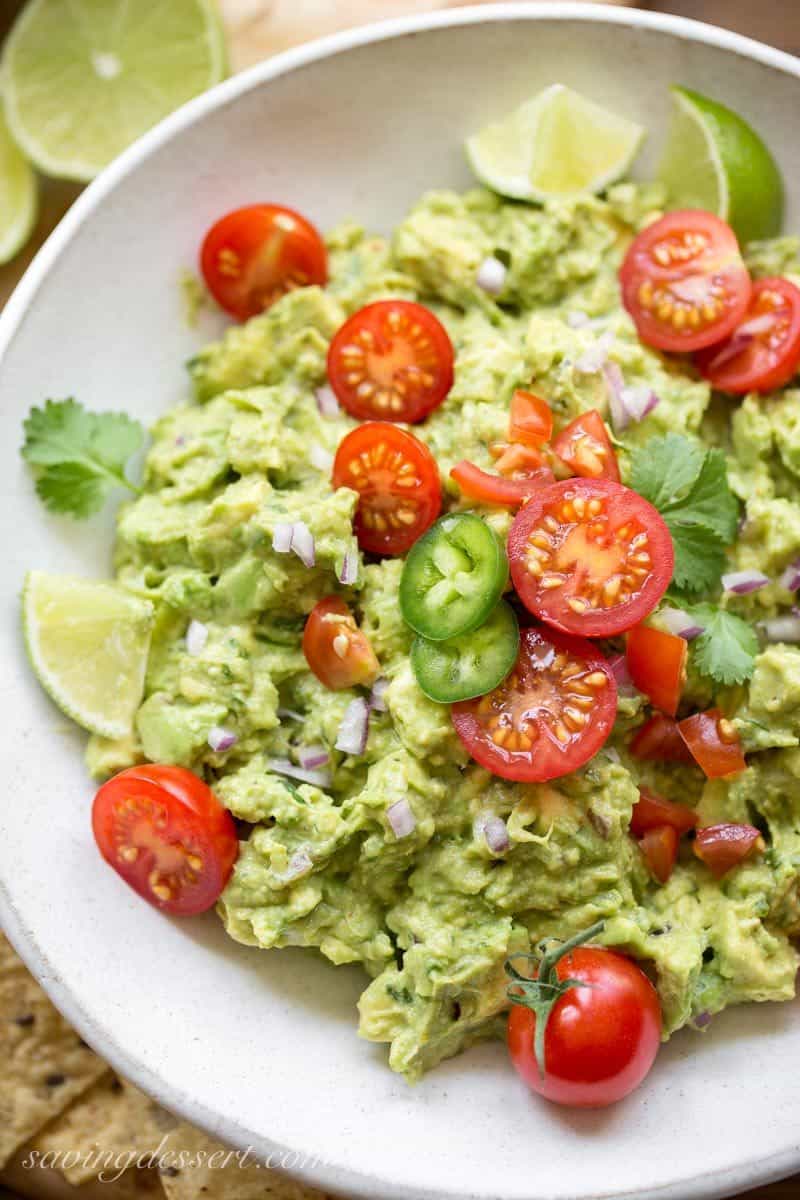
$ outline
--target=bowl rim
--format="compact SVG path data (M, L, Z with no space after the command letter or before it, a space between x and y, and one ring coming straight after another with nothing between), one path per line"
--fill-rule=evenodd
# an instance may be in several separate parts
M512 21L552 21L618 25L655 31L689 42L713 46L800 79L800 58L727 29L675 15L595 3L565 3L561 0L503 0L499 3L485 3L391 18L329 35L287 50L249 68L184 104L137 140L88 185L38 251L0 314L0 364L54 263L100 204L134 169L177 134L246 93L306 65L363 46L438 29ZM15 907L12 892L0 877L0 927L36 979L66 1019L111 1067L177 1116L229 1144L253 1151L262 1161L295 1149L263 1137L255 1147L237 1119L207 1109L146 1067L83 1011ZM659 1200L712 1200L783 1178L800 1168L800 1144L768 1158L753 1157L737 1166L680 1180L658 1189ZM309 1185L365 1200L376 1200L375 1183L381 1188L381 1200L450 1200L451 1193L437 1188L411 1193L406 1185L372 1179L357 1171L322 1163L294 1168L291 1174ZM598 1190L585 1200L646 1200L647 1186L621 1193Z

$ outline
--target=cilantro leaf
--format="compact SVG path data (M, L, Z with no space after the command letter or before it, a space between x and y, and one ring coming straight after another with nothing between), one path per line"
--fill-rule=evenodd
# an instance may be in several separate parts
M673 433L650 440L633 454L630 485L661 512L672 536L675 552L674 585L682 591L692 593L712 590L717 584L726 564L725 549L734 538L738 516L738 503L728 484L724 454L719 449L705 449L697 442Z
M141 446L144 434L141 425L123 413L92 413L73 399L60 401L47 400L43 408L33 408L24 424L25 440L21 453L25 460L38 469L36 492L51 511L68 514L80 520L99 510L113 489L121 486L135 492L139 490L126 478L125 467L132 454Z
M758 638L752 626L734 614L710 605L700 605L690 609L690 615L706 628L692 643L692 654L695 667L702 674L725 686L743 683L752 676L759 647Z
M700 475L704 460L704 452L701 446L677 434L670 433L664 436L652 438L633 455L630 486L661 511L689 490Z

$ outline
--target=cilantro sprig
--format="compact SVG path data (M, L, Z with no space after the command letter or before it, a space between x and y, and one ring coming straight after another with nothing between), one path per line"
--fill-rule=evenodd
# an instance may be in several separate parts
M143 442L144 431L141 425L123 413L93 413L72 398L59 401L47 400L43 408L33 408L24 424L25 440L21 454L37 471L36 491L50 511L83 519L100 510L112 491L122 486L135 494L141 491L127 477L125 469L129 460Z
M681 435L671 433L651 440L635 451L632 459L630 486L653 504L663 516L672 536L675 550L674 587L682 592L693 593L714 590L726 564L725 550L734 539L738 517L738 503L728 484L724 454L718 449L708 449Z
M758 637L753 627L735 614L708 604L700 604L689 608L689 614L705 630L691 644L692 661L698 672L724 686L729 686L743 683L752 676L759 647Z

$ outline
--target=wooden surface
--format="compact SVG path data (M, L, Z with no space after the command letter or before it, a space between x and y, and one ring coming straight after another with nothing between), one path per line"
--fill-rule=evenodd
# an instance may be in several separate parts
M231 67L239 70L293 44L340 29L389 16L456 6L461 0L219 0L229 35ZM684 0L666 0L662 3L638 0L638 7L688 16L736 30L800 55L800 0ZM0 268L0 305L4 302L40 245L79 193L78 186L62 182L42 181L42 210L32 244L12 263ZM800 1200L800 1176L746 1193L747 1200ZM0 0L0 39L11 21L17 5L10 0ZM621 4L626 0L610 0Z

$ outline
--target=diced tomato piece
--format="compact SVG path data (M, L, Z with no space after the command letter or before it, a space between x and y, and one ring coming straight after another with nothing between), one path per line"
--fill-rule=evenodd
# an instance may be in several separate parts
M640 841L640 846L649 870L655 879L662 884L666 883L670 877L677 859L678 845L678 833L672 826L665 825L646 830Z
M755 852L763 852L765 845L762 835L756 827L746 824L729 823L706 827L698 831L694 843L694 852L709 868L715 878L720 878Z
M678 723L679 732L693 757L708 778L725 777L745 770L747 766L739 737L734 727L719 710L713 709L689 717Z
M649 831L664 826L669 826L679 834L686 833L695 828L698 822L697 814L686 806L669 801L644 789L640 789L639 801L633 807L630 825L630 831L634 836L641 837Z
M657 713L637 730L629 745L630 752L634 758L646 761L677 762L694 762L692 756L680 733L677 722L661 713Z
M542 446L551 439L553 428L553 416L552 411L546 401L533 393L518 389L513 394L510 411L509 439L513 442L518 442L535 447Z
M685 639L645 625L639 625L630 630L627 638L626 659L629 674L635 686L649 698L653 705L670 716L675 716L686 676L686 666L688 647Z
M484 504L518 508L545 486L554 482L553 472L546 467L540 467L536 473L532 473L519 478L507 478L493 475L463 459L450 471L450 476L458 485L463 495Z
M541 449L519 443L512 443L504 442L492 444L489 448L489 452L495 460L497 471L505 477L513 479L525 478L538 475L542 468L547 465L545 457Z
M571 470L575 475L591 478L606 478L620 483L619 465L606 426L599 411L593 408L581 414L561 431L553 443L553 451Z
M373 683L378 674L379 664L369 639L358 627L348 605L340 597L330 596L317 602L309 616L304 629L302 647L309 668L326 687L332 690L339 690Z

